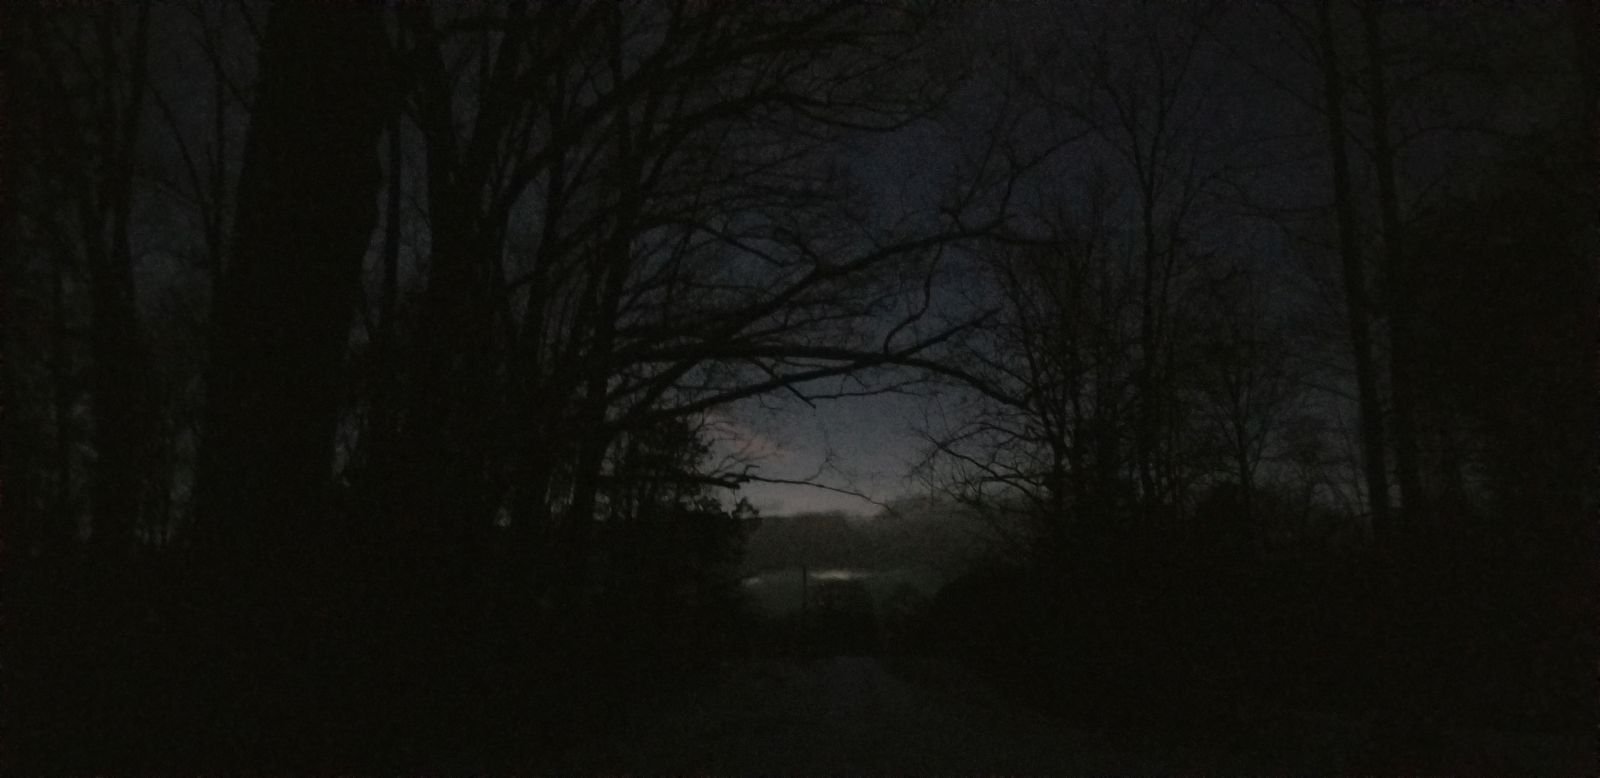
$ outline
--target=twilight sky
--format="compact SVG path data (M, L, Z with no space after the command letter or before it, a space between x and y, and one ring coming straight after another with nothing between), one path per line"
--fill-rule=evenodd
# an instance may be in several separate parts
M913 397L891 395L820 402L815 410L793 401L778 411L766 411L753 407L737 410L739 430L749 436L751 451L764 454L758 475L771 478L804 479L814 477L819 483L860 492L882 502L917 488L904 476L921 445L910 427L921 418L925 400ZM868 514L876 512L878 506L856 497L809 486L753 483L745 486L740 493L764 514L836 510Z
M1273 307L1295 318L1341 320L1331 288L1336 270L1314 223L1331 199L1316 65L1269 7L1241 4L1227 9L1200 40L1186 66L1173 136L1207 182L1203 213L1187 234L1210 250L1246 256L1276 280ZM776 478L805 479L864 493L882 502L922 488L906 474L923 447L913 429L930 409L929 399L912 394L820 401L814 409L790 398L768 398L767 409L751 402L724 411L739 435L765 454L759 475ZM1405 94L1397 124L1427 143L1410 150L1400 177L1402 196L1423 197L1441 182L1462 174L1459 163L1489 141L1471 126L1523 130L1540 122L1540 106L1557 104L1554 94L1533 94L1499 79L1467 79L1446 93ZM955 158L973 150L963 138L979 137L1006 97L980 78L958 95L945 115L897 133L867 139L848 162L876 196L880 213L890 220L926 207ZM1088 40L1071 40L1072 20L1056 18L1068 4L985 5L945 46L994 61L1049 62L1037 77L1047 82ZM1129 160L1111 121L1109 135L1089 133L1054 109L1036 107L1015 137L1033 147L1075 137L1033 183L1051 197L1076 198L1077 183L1096 168L1105 171L1126 198L1131 195ZM1077 7L1112 22L1112 37L1125 46L1111 72L1124 95L1155 88L1173 73L1156 71L1143 47L1160 34L1140 27L1138 11L1088 4ZM857 497L799 485L749 484L740 492L765 514L829 510L874 513L878 507ZM1396 28L1389 33L1416 46L1493 31L1496 10L1481 8L1474 12L1432 14L1426 28ZM1504 42L1481 49L1486 62L1514 51L1521 67L1556 66ZM1084 98L1065 79L1044 87L1069 100ZM1302 356L1334 367L1347 357L1337 352ZM1307 219L1292 238L1283 225ZM1106 111L1105 96L1093 96L1089 103ZM1319 350L1342 342L1338 336L1316 345ZM1133 224L1132 201L1119 205ZM1367 121L1353 108L1352 122ZM1544 55L1560 58L1559 46Z
M1205 162L1243 183L1255 202L1291 210L1326 206L1328 195L1319 119L1307 106L1269 81L1301 89L1315 82L1315 72L1296 42L1282 35L1279 24L1261 24L1262 7L1242 3L1231 7L1196 51L1190 76L1196 111L1185 118L1205 148ZM808 479L886 500L921 489L905 473L922 448L913 430L929 406L925 398L900 395L820 401L814 409L782 395L722 410L724 421L761 457L759 475L784 479ZM975 80L943 116L896 133L864 138L845 160L877 198L876 216L888 221L925 210L958 154L973 151L961 138L980 137L1004 97ZM978 5L942 51L1018 62L1069 56L1076 49L1068 7L1119 16L1123 6L1040 2ZM1430 110L1460 123L1487 115L1502 123L1536 123L1544 96L1486 90L1480 85L1414 99L1419 116L1398 117L1402 123L1418 121ZM817 510L876 511L874 504L853 496L802 485L749 484L740 492L766 514ZM1126 187L1127 172L1122 159L1102 138L1085 137L1063 150L1047 175L1052 193L1072 192L1072 181L1099 165ZM1204 228L1235 248L1245 245L1273 262L1306 262L1316 249L1281 245L1281 235L1247 235L1236 215ZM1425 189L1436 171L1453 167L1463 158L1459 143L1484 144L1484 138L1456 138L1457 144L1429 135L1428 153L1412 152L1403 187ZM1041 143L1077 132L1057 115L1043 109L1028 122L1021 136L1024 143ZM179 119L199 121L209 115L209 92L199 89L170 96L180 102ZM1482 8L1478 14L1434 14L1427 21L1440 30L1471 27L1494 28ZM181 273L199 273L177 258L156 256L141 264L142 274L169 279ZM1127 84L1149 84L1152 75L1130 48L1126 64L1112 74ZM178 46L157 55L155 68L207 72L205 61L180 62ZM235 52L222 52L231 69L247 75L253 65L246 46ZM1134 47L1144 29L1114 29ZM231 146L242 142L242 123L228 127ZM1396 34L1426 37L1428 31L1396 30ZM1283 267L1291 275L1303 275L1301 267ZM203 135L198 125L184 131Z

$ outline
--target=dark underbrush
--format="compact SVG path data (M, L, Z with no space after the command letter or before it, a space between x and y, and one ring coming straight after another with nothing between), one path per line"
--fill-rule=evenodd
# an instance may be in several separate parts
M1446 733L1472 731L1584 735L1596 717L1591 604L1575 557L1517 558L1489 546L1421 547L1380 556L1364 553L1271 560L1248 554L1177 553L1131 543L1103 545L1050 565L985 567L947 586L919 624L910 651L959 658L979 668L1005 692L1084 728L1114 732L1224 767L1292 764L1300 744L1284 729L1295 715L1315 715L1360 729L1358 743L1342 742L1336 769L1382 772L1413 770L1483 771L1518 767Z

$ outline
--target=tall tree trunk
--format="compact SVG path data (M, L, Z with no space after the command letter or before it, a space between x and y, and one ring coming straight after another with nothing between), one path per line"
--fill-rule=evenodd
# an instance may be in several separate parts
M577 441L571 502L561 526L562 547L557 586L571 595L581 592L586 581L586 564L593 550L598 489L605 456L613 441L613 434L606 429L607 397L610 376L605 365L615 346L617 317L632 249L631 233L639 204L636 197L627 192L616 207L618 214L616 232L602 251L610 267L598 268L586 294L589 298L579 320L585 320L592 339L581 390L582 396L577 411L573 434Z
M586 582L584 566L593 549L599 479L606 454L615 436L606 427L610 374L608 363L616 344L618 317L632 262L638 220L644 204L642 192L643 164L637 149L647 141L635 134L648 135L653 107L645 107L644 119L636 126L628 110L619 111L613 121L616 201L612 206L611 234L601 242L578 320L591 337L584 367L581 404L579 408L573 497L561 530L571 546L569 562L578 566L559 584L579 593ZM622 15L614 11L609 20L609 64L614 78L623 77Z
M340 400L339 379L363 257L376 221L376 199L381 179L375 148L391 106L381 93L385 44L378 9L364 4L279 0L273 8L261 59L261 79L241 175L231 266L215 303L199 508L212 537L298 542L320 522Z
M72 252L62 236L53 233L51 245L55 261L52 270L53 324L51 358L50 362L54 399L53 405L55 474L50 508L45 517L45 532L38 537L42 551L58 552L67 547L76 536L76 517L72 502L74 488L72 466L73 429L72 410L78 391L74 381L69 343L69 316L65 276L71 264Z
M498 256L501 234L497 229L470 226L481 221L453 209L464 195L433 201L429 283L416 318L413 360L403 370L397 434L374 453L384 521L394 523L395 541L461 572L472 566L493 515L490 477L495 406L500 396L495 387L493 293L486 263Z
M1600 6L1584 0L1569 0L1569 8L1574 24L1578 73L1578 121L1574 141L1581 170L1579 178L1582 183L1580 194L1588 211L1586 237L1579 245L1589 254L1591 272L1600 267ZM1593 388L1600 394L1600 340L1597 340L1590 361ZM1594 445L1589 452L1592 477L1600 478L1600 445ZM1600 429L1596 429L1594 439L1595 444L1600 444Z
M1577 526L1570 546L1578 560L1568 577L1558 623L1584 623L1586 627L1578 632L1576 656L1586 661L1571 664L1573 675L1564 677L1553 673L1564 686L1592 692L1594 675L1590 659L1600 653L1600 631L1593 616L1600 604L1592 584L1600 575L1600 559L1592 552L1600 535L1600 513L1595 506L1595 495L1600 493L1600 412L1592 399L1600 395L1600 309L1592 293L1584 295L1589 306L1580 322L1587 318L1591 346L1587 351L1587 382L1579 383L1578 399L1586 404L1581 419L1578 450L1583 453L1579 479L1587 479L1588 490L1580 488L1572 506L1572 520ZM1574 22L1579 74L1579 104L1577 137L1581 202L1587 211L1580 222L1588 232L1579 244L1585 268L1583 290L1600 288L1600 5L1582 0L1569 0Z
M246 761L315 751L318 732L294 730L326 723L330 715L315 706L329 678L344 679L349 671L320 674L315 670L336 668L343 647L325 639L340 634L339 585L358 577L343 568L351 548L334 533L339 528L325 503L342 392L340 377L365 251L375 226L381 174L376 147L391 111L381 5L369 3L278 0L272 7L260 57L258 90L240 178L231 263L215 302L197 511L211 600L205 630L217 633L224 671L237 680L214 692L221 746ZM235 704L249 704L253 719L247 728L232 719Z
M1319 2L1319 22L1323 55L1324 93L1347 317L1356 372L1364 470L1374 536L1385 543L1391 528L1384 433L1371 341L1366 274L1357 233L1357 215L1352 188L1343 109L1343 84L1339 67L1330 0Z
M1154 186L1145 184L1143 194L1143 262L1139 338L1141 355L1137 375L1138 404L1135 443L1137 473L1140 486L1140 517L1148 520L1157 501L1155 467L1162 401L1157 395L1156 365L1159 336L1156 322L1155 279L1158 252L1155 243L1154 202Z
M126 44L119 40L124 33L112 12L96 18L97 41L107 61L104 88L111 114L93 118L100 123L99 177L93 197L83 201L82 214L86 241L91 300L92 393L96 462L92 493L94 509L93 539L104 548L130 548L135 540L149 462L153 457L156 432L136 297L129 232L133 195L132 179L146 86L146 59L150 3L140 3ZM126 45L125 62L117 52Z
M427 284L415 319L415 357L406 371L399 412L403 419L396 439L377 452L376 475L387 494L385 513L405 516L407 526L401 533L428 537L462 551L475 546L497 507L489 479L492 424L502 393L498 391L495 341L500 261L510 206L499 197L497 167L517 105L511 83L521 65L527 33L525 3L507 6L509 33L495 46L492 62L467 142L458 138L457 96L440 48L440 37L429 8L420 3L401 9L402 22L416 43L417 117L426 149L426 181L430 238Z
M387 132L388 171L385 183L385 212L381 258L383 274L381 283L377 329L374 336L370 407L361 436L362 461L358 470L360 502L367 519L383 521L383 503L382 494L386 484L380 476L381 458L391 451L399 438L404 367L399 354L399 287L398 283L404 179L400 118L392 116ZM378 531L379 527L370 525L369 530Z
M1391 426L1395 444L1396 476L1400 494L1403 531L1418 530L1429 508L1421 482L1416 423L1417 400L1415 374L1418 358L1415 333L1416 295L1414 275L1407 259L1395 171L1396 153L1389 133L1390 105L1383 59L1380 6L1377 0L1364 0L1361 8L1369 81L1368 97L1373 126L1373 155L1378 187L1380 215L1388 286L1388 319L1390 326L1390 348Z
M1592 552L1600 533L1600 513L1596 509L1596 495L1600 495L1600 409L1593 399L1600 395L1600 310L1591 291L1600 287L1600 5L1582 0L1569 0L1576 46L1578 78L1578 107L1574 141L1579 168L1577 193L1583 208L1580 222L1586 233L1578 242L1583 270L1578 288L1590 291L1583 296L1587 307L1578 320L1588 328L1589 340L1583 381L1578 383L1575 401L1582 403L1577 446L1583 467L1578 477L1587 487L1574 489L1575 496L1558 510L1571 516L1571 526L1563 521L1554 527L1557 538L1571 539L1567 548L1578 561L1569 568L1561 617L1563 623L1584 623L1587 627L1579 631L1580 656L1589 661L1600 647L1600 632L1593 617L1600 602L1593 585L1600 572L1600 558ZM1593 690L1593 665L1586 660L1568 687Z

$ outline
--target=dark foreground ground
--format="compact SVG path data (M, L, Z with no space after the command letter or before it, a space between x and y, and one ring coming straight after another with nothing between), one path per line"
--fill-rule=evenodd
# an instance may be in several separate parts
M582 748L567 766L574 771L642 774L791 775L981 773L990 772L1120 774L1152 772L1160 763L1121 751L1103 737L1065 729L1049 719L998 702L979 688L954 681L914 680L890 671L878 658L843 656L806 661L766 660L729 665L710 687L644 703L620 718L617 731Z
M534 640L489 642L478 633L438 629L421 607L404 622L431 627L380 641L365 630L311 632L341 638L326 645L284 638L229 666L200 661L223 654L210 642L137 611L111 618L85 604L119 602L104 589L77 589L55 579L23 580L36 602L44 591L67 591L66 606L12 610L31 638L19 642L8 689L0 774L29 775L560 775L1391 775L1600 776L1591 719L1580 719L1588 687L1556 677L1523 697L1572 696L1574 712L1549 725L1529 716L1450 716L1476 698L1488 710L1526 684L1512 661L1478 661L1498 674L1465 672L1495 641L1515 644L1504 619L1374 617L1344 601L1390 601L1326 585L1256 587L1173 585L1169 580L1084 586L1053 615L1018 576L994 572L951 585L908 616L887 600L877 604L860 580L816 584L803 616L696 622L653 610L598 611L584 623L536 624ZM1451 599L1415 595L1400 616L1442 612ZM1374 625L1412 629L1379 643ZM247 683L274 667L277 687ZM1473 639L1442 639L1456 623ZM317 649L297 657L282 650L297 644ZM221 678L236 695L209 691ZM218 670L253 670L244 681ZM709 640L718 623L727 640ZM1094 608L1105 601L1139 607Z
M770 659L731 663L698 688L643 701L614 717L611 731L596 734L571 754L564 767L573 774L767 775L936 775L941 774L1112 775L1205 773L1505 775L1577 776L1594 775L1592 744L1581 737L1519 736L1505 732L1437 731L1421 743L1395 739L1379 720L1279 711L1217 711L1218 717L1239 721L1238 732L1218 734L1208 742L1173 743L1109 732L1084 731L1010 701L950 662L894 663L867 656L837 656L810 660Z

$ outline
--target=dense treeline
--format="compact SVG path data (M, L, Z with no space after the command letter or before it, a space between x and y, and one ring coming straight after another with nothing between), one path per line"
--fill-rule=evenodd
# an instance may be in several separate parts
M741 402L782 395L812 403L890 392L926 397L924 485L980 519L1021 571L967 587L1005 606L970 624L960 589L934 611L930 635L993 634L988 653L1032 679L1024 687L1092 718L1207 710L1232 694L1564 727L1592 712L1596 438L1597 21L1587 6L1419 8L1370 2L997 5L883 2L365 3L139 1L101 4L18 3L4 10L3 430L7 757L21 772L127 769L505 769L536 764L638 687L742 648L735 582L753 513L735 489L761 476L718 421ZM887 146L917 160L913 183L899 182Z
M998 522L1031 522L1034 540L1009 573L984 572L951 592L936 614L947 644L987 657L1027 695L1088 722L1168 730L1220 748L1271 749L1273 736L1231 712L1256 704L1386 714L1399 720L1573 732L1594 715L1595 598L1596 284L1594 74L1579 45L1595 28L1582 9L1390 8L1387 4L1320 2L1127 10L1077 9L1039 21L1062 46L1014 56L998 87L1033 93L1060 112L1054 127L1105 154L1037 217L1053 243L975 252L972 272L989 280L974 305L999 304L999 314L940 355L979 379L950 390L943 413L930 416L923 473L929 485ZM1346 769L1430 769L1421 751L1402 764L1350 763ZM1241 25L1257 31L1253 45L1242 46ZM1015 603L997 619L994 601Z
M932 77L921 52L941 37L943 18L890 4L553 3L338 5L290 0L272 3L24 4L8 12L7 537L17 640L18 758L36 768L76 752L81 766L232 764L467 766L540 751L539 734L582 729L631 667L693 659L720 640L701 627L721 617L748 509L719 494L749 474L715 455L710 410L779 390L827 395L809 383L914 356L960 329L918 327L920 286L906 287L943 250L993 234L1006 221L989 190L966 187L913 224L867 216L864 189L844 160L859 139L927 119L953 84Z

